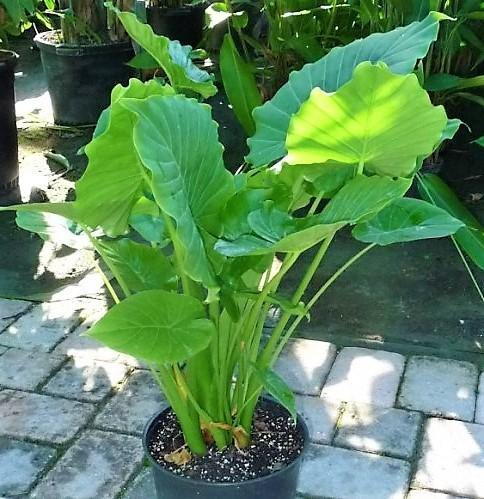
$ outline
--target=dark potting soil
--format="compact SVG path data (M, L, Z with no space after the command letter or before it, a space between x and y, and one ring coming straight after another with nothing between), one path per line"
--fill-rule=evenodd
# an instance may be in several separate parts
M148 447L150 454L161 466L180 476L208 482L218 482L235 483L265 476L277 471L287 466L301 454L304 446L304 436L300 427L296 425L285 409L276 404L264 402L257 408L255 415L252 436L252 442L248 448L240 450L233 445L220 452L214 445L210 446L205 457L193 456L187 464L179 465L166 461L165 456L183 447L184 442L180 427L173 412L168 410L160 418L152 432Z

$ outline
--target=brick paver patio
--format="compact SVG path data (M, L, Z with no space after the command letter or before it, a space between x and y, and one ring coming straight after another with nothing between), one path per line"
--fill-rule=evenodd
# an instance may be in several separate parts
M303 466L299 489L301 498L398 499L484 498L484 376L472 363L421 356L405 357L397 353L350 347L339 349L329 343L298 339L291 342L276 367L296 392L299 409L308 423L312 442ZM149 499L154 496L150 473L144 468L140 436L145 422L164 402L148 372L133 359L116 353L79 334L106 307L102 299L94 298L39 304L17 301L0 300L0 497L33 497L43 499L99 499L110 498Z

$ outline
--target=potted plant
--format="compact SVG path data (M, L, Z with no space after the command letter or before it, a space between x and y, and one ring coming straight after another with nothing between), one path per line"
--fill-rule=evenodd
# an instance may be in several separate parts
M464 226L462 222L424 201L404 197L422 160L441 142L448 119L442 106L434 107L412 71L417 59L424 56L439 27L435 14L402 30L370 37L333 52L320 63L326 70L308 82L303 71L292 76L308 83L305 89L300 85L292 97L306 93L298 103L275 101L289 119L273 122L283 133L284 160L271 167L267 163L234 176L224 168L216 123L212 121L210 108L154 80L144 83L133 79L128 87L115 88L111 107L85 151L89 159L87 170L76 186L76 200L70 203L17 206L17 224L26 229L65 238L69 245L86 236L117 282L116 288L104 277L115 304L87 333L115 350L142 358L148 365L171 407L150 419L143 438L160 498L291 499L295 496L298 470L307 440L306 428L296 412L294 396L272 368L282 349L301 322L308 319L311 308L340 275L375 246L450 235ZM312 294L307 289L337 233L348 229L365 245ZM282 296L278 290L287 273L306 253L310 258L291 296ZM265 318L272 307L280 308L275 328L264 335ZM265 114L257 113L256 126Z
M205 13L206 3L202 0L187 1L183 0L146 0L146 20L153 29L156 34L163 35L172 40L178 40L181 44L195 47L202 41L205 18Z
M101 0L59 0L58 5L59 9L55 14L61 17L61 29L39 33L34 40L39 49L53 107L54 121L59 124L74 125L95 124L102 110L108 106L112 88L118 83L127 83L132 71L126 64L133 57L133 50L126 34L113 13L107 11ZM122 9L127 10L132 6L132 2L119 0L115 3Z

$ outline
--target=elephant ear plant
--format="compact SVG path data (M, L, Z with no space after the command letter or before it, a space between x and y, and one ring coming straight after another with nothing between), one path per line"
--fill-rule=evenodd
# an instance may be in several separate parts
M185 442L157 456L156 445L148 447L161 466L171 466L175 473L193 477L188 470L208 456L220 456L219 468L229 453L250 457L262 433L254 421L264 389L288 410L287 425L296 417L294 397L281 378L272 371L276 359L299 324L308 319L311 308L340 275L375 246L454 234L464 224L427 202L405 197L422 159L432 153L442 139L448 121L443 107L434 107L412 71L417 58L423 57L438 28L437 16L410 25L411 42L402 30L359 41L358 51L348 47L327 55L327 70L295 107L276 94L277 106L289 120L278 122L286 135L275 151L284 151L284 158L273 166L264 164L233 176L224 166L216 125L209 106L175 93L172 87L133 81L128 89L118 93L105 124L85 150L90 164L77 186L75 203L16 206L20 226L47 234L51 225L68 219L67 230L71 236L84 232L118 285L105 280L116 304L87 333L115 350L136 356L148 364L175 415ZM316 283L318 290L312 295L306 291L338 231L351 230L354 237L367 244L335 272L326 282ZM298 262L300 278L290 297L279 293L281 282ZM274 305L280 309L275 326L269 334L264 333L265 318ZM241 497L236 490L225 489L206 497ZM227 474L218 481L239 481L256 476ZM375 53L377 43L383 60L365 60L365 54ZM289 488L276 497L293 497L295 484ZM258 473L269 476L277 467L274 463ZM272 156L274 152L263 152L262 140L258 140L259 156ZM200 497L182 488L181 497ZM398 48L386 60L391 43ZM263 112L255 113L257 130ZM277 455L278 466L290 465Z

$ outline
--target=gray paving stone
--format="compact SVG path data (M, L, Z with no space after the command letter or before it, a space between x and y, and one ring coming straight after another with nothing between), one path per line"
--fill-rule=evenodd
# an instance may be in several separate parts
M296 401L297 409L307 424L311 441L318 443L330 443L335 431L337 421L340 414L340 405L326 401L318 397L308 396L297 396Z
M150 372L144 371L135 371L123 385L118 393L113 396L108 402L102 411L95 420L95 425L107 429L116 430L141 434L150 417L161 410L166 407L166 403L155 380L153 378Z
M35 306L28 312L8 327L4 332L0 334L0 344L2 345L37 351L49 351L65 336L78 325L81 320L81 316L82 304L73 302L63 302L45 303Z
M49 376L49 374L60 366L66 357L40 352L35 352L11 348L5 354L0 357L0 385L10 388L17 389L32 390Z
M441 359L433 357L417 356L410 359L406 369L398 402L401 407L422 411L428 414L469 421L473 421L476 399L475 393L478 377L477 369L472 363L454 360Z
M413 454L418 433L423 418L420 413L390 408L381 408L359 404L348 404L339 422L337 435L334 440L335 445L351 448L367 452L381 453L400 458L409 459Z
M336 353L336 347L332 344L315 340L297 339L289 342L286 346L276 364L275 369L284 379L291 389L298 393L308 395L318 395L330 369Z
M49 463L56 454L55 450L51 448L24 442L10 440L6 438L0 438L0 494L3 494L12 496L27 493L39 474Z
M480 377L477 399L475 419L476 423L484 424L484 373L482 373Z
M44 392L52 395L60 395L65 397L83 401L98 401L104 399L114 387L120 383L124 378L128 369L125 365L108 362L94 361L84 357L76 357L70 361L47 383L43 389Z
M5 353L8 349L8 347L0 346L0 356Z
M413 483L414 487L431 489L461 496L480 498L484 497L484 426L460 421L455 421L432 418L427 421L421 455Z
M14 321L16 316L20 315L32 305L31 302L19 300L1 299L0 297L0 332Z
M298 489L301 494L316 498L361 499L403 499L407 490L410 472L409 464L401 460L343 449L312 444L309 448L306 456L303 460Z
M66 453L33 492L32 497L40 499L111 499L120 493L125 483L141 462L143 453L140 438L94 430L85 433Z
M45 442L63 443L72 438L75 434L85 423L95 409L93 405L32 393L9 390L2 390L0 394L0 435L21 438L29 438Z
M330 400L364 403L381 407L392 407L395 401L400 379L404 366L404 357L399 354L383 351L379 351L362 348L348 347L342 350L337 357L322 391L321 396Z
M452 495L421 489L412 489L407 496L407 499L468 499L461 496L459 497Z
M156 494L152 473L150 468L146 468L139 474L133 482L128 488L123 496L122 495L123 499L155 499Z

